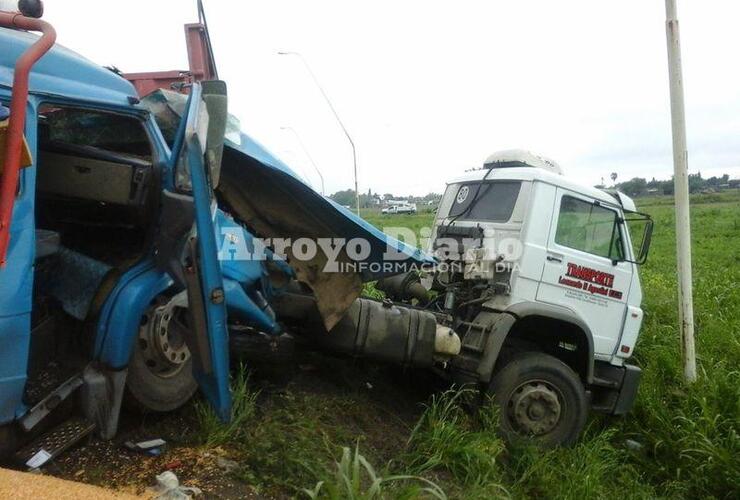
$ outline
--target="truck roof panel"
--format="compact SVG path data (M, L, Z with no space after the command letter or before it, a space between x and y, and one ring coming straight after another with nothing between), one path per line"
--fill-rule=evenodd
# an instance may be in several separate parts
M574 191L601 201L615 205L619 205L622 200L618 200L612 195L600 189L586 185L565 175L558 175L541 168L531 167L513 167L509 168L493 168L489 174L489 169L480 169L468 172L446 184L453 184L474 181L485 179L489 180L507 180L538 181L545 182L560 187ZM630 199L624 195L626 199Z
M55 45L33 68L30 79L30 92L36 94L45 94L92 101L102 104L130 106L129 96L138 96L133 86L127 81L113 72L96 64L63 46ZM4 28L0 28L0 87L12 88L14 68L18 57L32 44L38 39L37 35L21 31Z

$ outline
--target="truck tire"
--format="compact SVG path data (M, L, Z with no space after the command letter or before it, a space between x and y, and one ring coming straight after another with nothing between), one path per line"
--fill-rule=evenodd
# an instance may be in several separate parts
M175 410L185 404L193 395L198 387L192 372L192 359L180 330L185 327L186 310L182 305L182 299L176 296L170 299L164 298L157 301L142 318L138 337L128 368L125 397L125 403L128 408L146 412L166 412Z
M532 439L543 447L570 446L576 442L585 424L588 412L588 404L584 388L577 374L567 365L555 357L539 352L525 352L515 356L504 365L493 377L489 389L493 396L493 402L500 407L500 430L505 439L511 442L520 441L524 438Z

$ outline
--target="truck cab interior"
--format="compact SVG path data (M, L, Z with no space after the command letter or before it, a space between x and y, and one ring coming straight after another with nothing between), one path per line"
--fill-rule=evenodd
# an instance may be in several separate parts
M152 211L159 207L156 186L158 178L153 167L154 152L143 122L135 116L49 104L41 106L38 117L38 140L35 192L36 242L31 350L25 404L33 404L43 396L45 384L51 387L89 358L95 317L120 276L146 252L154 229ZM48 384L38 383L45 378L51 379ZM58 366L63 362L69 366Z
M40 109L38 127L38 157L36 187L37 228L58 231L62 244L113 265L117 264L118 256L109 254L113 241L124 243L122 251L128 254L141 244L151 219L147 214L156 200L152 198L154 190L150 189L153 176L151 143L142 122L135 117L105 112L45 105Z

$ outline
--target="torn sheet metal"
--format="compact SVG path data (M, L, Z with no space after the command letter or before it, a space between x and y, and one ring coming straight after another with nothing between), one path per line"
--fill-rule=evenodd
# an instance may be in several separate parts
M303 181L295 172L256 141L238 129L238 120L231 116L226 129L226 139L218 193L222 208L231 214L261 238L300 239L341 238L348 241L354 238L361 238L369 243L371 253L355 268L337 272L324 272L328 256L321 248L313 259L306 261L293 258L290 247L286 249L289 263L295 269L298 280L310 286L316 296L319 310L328 330L334 326L361 292L362 283L402 272L411 266L433 263L432 258L415 248L387 235L366 221L317 192ZM173 92L159 90L142 99L142 103L153 112L165 138L174 136L187 97ZM341 262L350 262L343 249L336 259Z

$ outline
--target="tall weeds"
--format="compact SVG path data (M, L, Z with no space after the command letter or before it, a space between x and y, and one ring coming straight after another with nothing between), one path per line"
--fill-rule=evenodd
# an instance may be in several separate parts
M433 396L409 438L407 451L403 461L411 472L421 474L442 472L450 475L455 484L467 487L478 487L485 484L492 493L508 496L507 490L496 482L501 478L501 470L497 462L505 448L503 443L495 431L498 419L493 404L484 404L477 416L465 409L479 395L473 390L457 390L453 388L441 394Z
M313 489L306 489L302 491L312 499L325 498L332 500L372 500L378 498L416 498L421 496L441 500L446 500L447 496L439 486L430 480L415 475L390 475L383 477L377 474L373 466L359 452L356 446L353 454L348 447L343 447L341 461L336 463L336 470L334 474L326 479L318 482Z
M249 374L244 365L240 365L237 371L232 377L231 381L232 401L231 420L227 423L223 423L213 411L208 403L198 400L195 405L195 413L200 431L200 441L207 446L219 446L245 437L249 429L249 422L255 415L258 392L252 390L249 385Z

